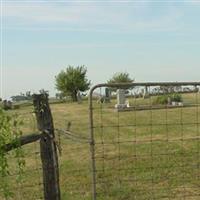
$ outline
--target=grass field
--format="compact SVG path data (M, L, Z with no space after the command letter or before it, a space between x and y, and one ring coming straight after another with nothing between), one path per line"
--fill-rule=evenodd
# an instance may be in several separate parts
M95 146L97 189L97 199L99 200L156 199L200 199L200 129L199 125L200 121L200 95L194 93L183 95L184 104L189 105L193 104L193 107L183 107L171 109L146 110L126 112L116 112L113 108L115 100L108 104L98 104L94 100L94 135L96 144ZM91 199L91 171L90 148L89 144L83 142L71 140L64 135L56 133L56 139L59 141L62 148L62 154L60 157L60 180L62 199L70 200ZM25 172L22 176L22 183L15 183L15 175L9 177L10 185L14 195L13 199L42 199L42 176L41 165L39 157L39 145L36 143L24 147L26 164ZM51 107L54 120L55 128L60 129L66 129L68 122L72 122L71 131L86 138L90 138L88 124L89 120L88 113L88 104L85 100L82 104L70 103L52 104ZM15 111L8 111L11 115L15 112L23 119L24 123L22 129L25 134L37 131L35 120L31 113L33 110L33 106L27 106ZM135 106L144 105L151 105L154 97L150 99L130 99L130 103ZM14 165L16 159L10 152L10 163L13 168L13 174L15 174Z

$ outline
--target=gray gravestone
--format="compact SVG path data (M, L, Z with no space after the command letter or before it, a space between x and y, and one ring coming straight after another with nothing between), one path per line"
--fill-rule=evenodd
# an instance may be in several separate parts
M109 88L105 88L105 101L106 103L110 103L110 96L111 96Z

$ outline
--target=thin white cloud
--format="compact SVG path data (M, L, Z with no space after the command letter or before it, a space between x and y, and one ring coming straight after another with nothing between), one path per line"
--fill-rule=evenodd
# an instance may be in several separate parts
M36 22L41 24L44 23L59 23L57 22L66 23L75 23L82 24L80 23L93 24L104 24L115 23L115 19L121 21L125 15L126 11L122 12L115 12L116 10L111 7L90 5L91 6L82 5L78 5L77 3L69 5L62 5L42 4L30 3L22 5L15 3L5 3L5 9L4 16L8 18L14 18L20 21L24 21L26 23L32 23ZM116 9L119 10L121 9Z
M22 5L15 4L11 3L7 3L5 6L4 16L7 23L6 28L21 29L52 30L53 32L54 26L56 30L60 30L85 31L96 31L100 32L117 31L117 32L124 31L141 31L145 30L150 31L170 31L177 30L180 24L181 15L179 10L175 10L172 12L170 7L166 9L170 10L169 11L156 17L152 19L148 19L148 4L141 4L140 6L134 5L129 6L122 4L122 6L89 5L91 6L73 4L68 5L66 4L62 5L43 4L29 3Z
M10 18L14 18L21 21L32 23L37 22L41 23L56 22L77 22L81 17L81 12L86 12L86 11L76 7L72 7L68 6L62 7L48 5L36 5L33 3L31 3L23 5L11 4L9 3L5 5L5 9L4 16Z
M82 49L91 48L118 48L125 47L129 46L129 43L122 43L118 42L120 43L84 43L74 44L70 44L54 45L48 45L40 46L40 48L44 48L49 49L49 48L56 49L77 49L84 48Z
M200 0L186 0L183 2L187 5L200 6Z

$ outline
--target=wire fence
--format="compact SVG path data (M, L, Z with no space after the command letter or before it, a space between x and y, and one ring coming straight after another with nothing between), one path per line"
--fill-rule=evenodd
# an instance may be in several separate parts
M44 199L43 196L43 190L42 171L41 160L40 158L39 145L36 143L22 147L23 152L24 156L22 158L25 162L26 163L22 173L20 173L16 165L17 161L17 159L20 159L19 157L17 158L15 156L12 152L8 154L9 163L9 167L12 168L10 174L6 177L9 187L8 189L11 194L10 198L8 199L22 200L29 199L33 200L38 199ZM4 199L3 196L0 199Z
M93 191L93 199L111 200L134 199L200 199L200 125L200 111L199 107L200 101L199 84L182 84L176 83L156 85L148 84L119 85L104 85L96 86L92 92L90 98L90 115L92 146ZM113 95L107 93L109 87ZM99 97L94 99L94 94ZM103 102L96 99L103 99Z
M7 183L8 187L7 193L9 193L9 199L19 200L23 200L27 199L34 200L44 199L43 194L42 168L40 154L40 149L39 142L36 142L20 147L23 153L17 156L15 151L10 151L6 154L8 162L9 169L9 174L5 177L0 177ZM21 126L23 132L27 132L29 133L37 131L37 126L33 112L21 112L23 113L17 112L19 113L10 114L12 118L20 120L24 124ZM18 164L19 160L26 163L23 168L22 166L22 171L18 169ZM0 199L5 199L3 190L0 193Z
M88 134L88 118L82 124L77 117L75 119L63 117L59 120L60 115L65 113L54 112L54 108L52 111L55 116L55 126L60 128L54 128L55 136L56 137L51 139L56 143L56 147L59 153L59 169L60 181L61 199L91 199L91 183L90 178L91 174L89 162L90 154L89 150L90 144ZM44 184L44 174L41 159L41 153L40 140L30 144L22 146L23 156L15 158L15 152L11 151L7 154L9 169L12 172L6 177L9 187L9 191L12 195L8 198L17 200L34 199L45 199L44 193L46 181ZM33 107L31 106L24 109L16 110L9 113L13 118L17 118L23 122L20 128L24 135L30 135L30 133L38 133L38 123L36 120L35 112L32 111ZM21 174L16 167L17 165L17 159L22 159L26 163ZM0 199L4 199L3 193L0 192ZM72 127L69 127L67 120L69 120ZM68 130L70 128L75 131L75 133ZM50 173L52 169L45 168ZM66 111L68 109L65 103ZM89 112L86 106L87 113ZM55 167L54 165L49 167Z
M61 193L61 199L74 200L126 200L168 199L195 200L200 199L200 95L200 83L166 83L168 84L151 83L141 84L136 83L132 84L122 84L112 85L104 84L96 86L92 89L89 97L90 101L89 118L90 124L88 124L88 105L86 101L79 104L53 104L51 108L54 120L54 128L55 138L53 138L59 153L59 181ZM8 177L13 199L44 199L44 188L42 167L39 142L34 142L23 147L26 165L20 182L18 179L19 173L15 168L16 159L14 154L11 151L8 156L10 162L9 166L13 169ZM37 125L34 113L30 110L21 110L17 113L24 123L23 126L23 131L28 133L37 131Z
M91 174L89 156L90 155L89 148L89 143L84 139L85 140L77 139L76 137L72 139L71 137L65 136L65 133L60 135L61 141L62 152L60 157L59 158L59 163L60 181L61 195L61 199L78 200L80 199L87 200L91 199L91 178L90 180Z

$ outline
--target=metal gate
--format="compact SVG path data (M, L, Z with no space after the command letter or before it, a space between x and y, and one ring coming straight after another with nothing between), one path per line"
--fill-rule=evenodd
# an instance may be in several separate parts
M89 98L90 116L90 121L92 173L92 182L93 200L124 200L133 199L137 200L158 199L200 199L200 125L200 82L180 83L143 83L121 84L103 84L97 85L91 89Z

